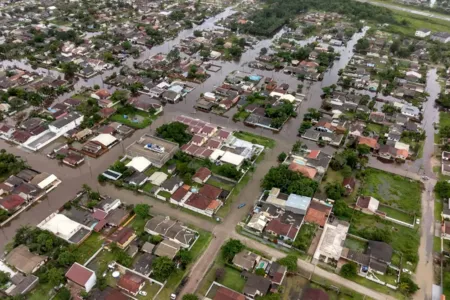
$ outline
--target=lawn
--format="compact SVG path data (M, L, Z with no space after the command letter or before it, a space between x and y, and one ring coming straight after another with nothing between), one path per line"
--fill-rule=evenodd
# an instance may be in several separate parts
M100 234L96 232L92 232L90 236L82 243L80 244L74 252L77 258L77 262L84 264L101 246L104 240L101 234Z
M360 276L354 276L356 277L349 279L359 284L376 291L389 295L398 299L407 299L401 292L392 290L392 289L386 286L384 286L370 280Z
M433 251L439 253L441 253L441 238L439 237L434 236L433 239Z
M439 115L439 126L441 127L446 126L450 126L450 113L446 112L440 112Z
M417 230L405 227L373 215L368 215L354 210L349 233L362 237L369 240L374 239L383 240L392 246L394 250L401 252L403 255L403 262L410 261L414 264L416 264L418 260L418 251L420 236Z
M443 245L444 251L450 252L450 240L444 239L443 241Z
M142 129L147 127L147 126L151 125L152 121L152 120L151 116L147 113L138 111L133 115L129 115L115 114L110 117L110 120L113 121L126 125L132 128L138 129Z
M422 191L420 183L411 179L376 169L370 168L366 169L363 181L361 194L374 197L382 203L405 211L412 214L421 215L421 195Z
M366 129L367 131L372 132L378 135L383 131L383 125L372 123L368 123Z
M335 282L323 278L313 274L312 278L311 287L321 289L326 291L329 296L330 300L356 300L371 299L366 296L358 293L355 291L339 285ZM336 287L339 291L339 293L335 292Z
M320 196L324 199L326 198L326 194L325 189L328 184L341 183L343 182L344 178L342 174L340 172L332 170L331 168L328 168L324 179L320 184L319 188L320 192ZM349 195L342 198L347 204L353 204L355 203L358 192L359 182L357 181L354 191Z
M189 252L192 254L192 263L188 266L186 270L177 269L177 271L171 275L167 281L166 285L159 295L159 299L170 299L170 294L172 294L178 286L183 278L190 270L193 264L200 258L201 254L205 251L209 244L212 238L212 234L209 232L201 230L198 230L199 234L199 238ZM194 228L191 225L190 228Z
M30 293L28 294L29 300L34 300L51 299L50 295L49 297L49 293L51 290L53 295L52 287L54 286L49 283L45 283L47 284L38 284L36 288Z
M401 221L402 221L409 224L413 224L414 222L414 216L410 215L407 214L403 212L387 206L383 205L379 205L378 210L386 213L388 217Z
M152 189L155 186L152 183L148 182L147 182L143 185L142 190L144 190L146 192L150 193Z
M293 244L293 246L301 250L306 252L310 246L311 244L312 239L314 238L317 227L315 224L312 224L304 223L301 227L299 232Z
M367 242L362 241L351 237L347 237L344 242L344 247L348 248L355 251L363 252L366 250L367 246Z
M254 134L247 132L241 131L233 133L235 134L233 135L238 138L252 143L261 145L268 148L274 148L276 143L273 139Z
M132 227L135 231L137 235L138 235L145 231L144 230L145 225L150 218L143 218L137 215L136 214L134 218L128 225L128 227Z
M158 194L158 195L163 197L167 199L166 200L171 198L171 194L168 192L164 191L160 191Z
M443 20L436 19L425 16L418 15L396 10L392 10L395 19L399 21L399 25L390 25L387 29L392 32L396 33L400 33L414 37L416 30L420 28L425 28L429 29L434 32L446 32L450 30L450 22ZM407 25L400 24L404 19L407 23Z
M226 183L222 181L217 180L213 178L211 178L205 183L215 186L224 190L231 191L234 187L234 185L230 183Z

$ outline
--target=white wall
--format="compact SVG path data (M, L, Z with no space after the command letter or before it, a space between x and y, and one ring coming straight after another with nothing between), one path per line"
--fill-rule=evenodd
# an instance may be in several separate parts
M96 275L94 272L92 275L86 283L85 288L86 292L88 292L95 286L96 282Z

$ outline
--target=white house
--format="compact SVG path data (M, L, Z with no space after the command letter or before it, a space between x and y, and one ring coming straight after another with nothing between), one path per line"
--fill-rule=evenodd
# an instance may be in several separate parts
M417 107L410 105L404 105L401 110L401 113L406 116L415 118L419 118L420 112L420 111Z
M85 267L78 263L74 263L65 275L65 276L69 282L81 287L87 292L88 292L95 286L96 282L96 276L95 272Z
M57 134L64 134L80 125L84 118L84 117L85 116L78 112L71 112L62 118L54 121L53 122L49 124L49 130Z
M430 35L431 34L431 30L422 28L423 29L420 29L416 30L415 35L417 37L424 38Z

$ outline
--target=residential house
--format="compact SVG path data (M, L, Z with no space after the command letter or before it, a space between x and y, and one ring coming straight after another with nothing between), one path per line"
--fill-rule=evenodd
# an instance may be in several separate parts
M47 261L47 257L35 254L29 251L29 248L25 245L19 245L19 246L11 250L6 256L4 260L9 266L13 267L19 271L25 274L31 274L35 272Z
M268 276L272 282L272 289L274 289L274 292L277 292L277 288L281 285L285 277L287 272L287 268L284 266L276 262L272 262L268 270Z
M247 280L244 287L243 292L244 295L253 299L258 296L265 296L269 291L271 287L271 280L267 278L263 277L247 272L243 272L241 275L248 279Z
M192 180L200 184L204 184L211 176L212 173L211 172L208 168L202 167L197 170L197 172L192 176Z
M144 287L146 282L145 278L142 277L132 272L128 271L126 271L124 275L121 276L117 284L118 287L128 293L134 296L137 296L140 290Z
M145 226L144 230L148 233L152 235L160 235L170 240L178 243L184 248L189 248L191 244L195 241L196 232L184 226L181 222L172 220L168 217L157 215L148 221Z
M316 224L323 228L327 222L328 218L331 213L333 207L329 204L313 199L311 202L307 212L304 219L304 222Z
M379 146L377 139L363 136L360 136L358 139L358 145L364 145L368 146L371 150L376 150L380 147Z
M353 191L355 187L356 183L356 181L354 177L348 177L344 179L342 185L344 187L346 196L347 195L350 195Z
M95 272L76 262L75 262L66 273L65 276L69 282L84 289L87 293L88 292L95 286L96 282L96 276Z
M304 288L302 295L300 299L303 300L329 300L329 297L327 293L321 289L315 288L306 288L305 290Z
M235 255L232 262L235 265L243 270L248 271L252 271L256 264L258 264L261 258L260 256L254 253L247 250L243 250Z
M179 243L169 240L164 240L161 242L155 247L154 252L155 255L161 257L161 256L165 256L173 260L177 254L180 250L181 246Z
M0 199L0 208L6 210L11 213L16 211L17 210L25 203L25 199L19 195L18 195L12 194L14 195L8 195Z
M109 238L108 236L108 240L113 243L116 243L119 248L123 249L127 248L130 243L136 238L136 234L135 234L133 229L128 227L122 227L114 232Z
M343 249L343 244L346 238L349 227L349 225L347 222L335 220L332 224L328 223L325 224L324 228L317 247L313 257L314 261L319 261L327 263L330 261L337 262L341 256L341 253Z
M377 212L379 205L379 201L376 199L370 196L362 196L362 195L358 197L355 207L356 209L360 210L365 213L369 214L373 214Z
M431 30L422 28L421 29L417 29L415 33L416 38L417 37L424 38L430 35L431 34Z
M216 291L216 293L213 299L214 300L246 300L245 296L239 293L224 286L219 286Z
M450 42L450 33L444 32L436 32L435 34L431 35L430 39L434 41L437 41L442 43L446 43Z

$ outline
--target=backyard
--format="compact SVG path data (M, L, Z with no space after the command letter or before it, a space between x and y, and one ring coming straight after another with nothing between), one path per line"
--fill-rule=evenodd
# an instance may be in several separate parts
M117 109L117 113L111 116L110 119L112 121L118 122L120 123L136 129L141 129L145 128L151 124L153 119L156 119L156 117L147 112L142 111L127 107L121 107Z
M84 264L101 246L104 240L104 239L101 234L100 234L96 232L92 232L90 236L82 243L78 246L74 252L74 253L77 258L77 262Z
M376 169L368 168L364 173L364 177L362 185L362 190L361 194L367 196L371 196L380 201L380 203L420 216L421 212L421 197L422 189L420 183L411 179Z
M350 233L368 240L374 240L383 241L391 245L393 249L402 253L404 261L410 261L414 265L418 262L419 233L414 229L408 228L383 219L377 216L364 214L358 211L354 211L349 233Z
M274 148L276 143L273 139L254 134L247 132L241 131L233 133L235 134L233 135L238 138L252 143L261 145L268 148Z
M379 205L378 210L384 212L388 217L410 224L414 224L414 216L408 214L401 211L388 206L383 205Z

